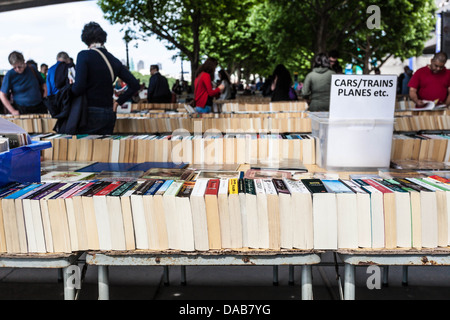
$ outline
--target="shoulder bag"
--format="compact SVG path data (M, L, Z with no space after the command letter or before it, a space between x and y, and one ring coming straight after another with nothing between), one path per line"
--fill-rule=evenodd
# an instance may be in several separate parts
M111 76L112 82L114 82L115 78L113 70L109 61L106 57L101 50L100 50L96 48L92 48L90 49L94 50L100 54L105 61L105 62L107 65L109 69Z

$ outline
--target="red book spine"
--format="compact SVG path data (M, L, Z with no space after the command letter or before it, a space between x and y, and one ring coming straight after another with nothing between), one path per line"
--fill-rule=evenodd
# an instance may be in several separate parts
M371 179L363 179L363 181L372 186L378 190L384 193L392 193L393 191L389 189L375 181Z
M75 196L80 193L84 191L86 189L91 187L94 183L95 182L90 182L85 185L79 190L73 194L72 193L71 197Z
M449 183L450 181L450 180L440 176L436 175L433 175L429 177L435 180L445 183Z
M207 187L205 191L205 195L217 195L220 183L220 179L210 179L208 182Z
M116 181L111 183L104 188L99 191L95 194L93 195L98 196L105 196L111 192L119 186L120 186L122 182L118 181Z

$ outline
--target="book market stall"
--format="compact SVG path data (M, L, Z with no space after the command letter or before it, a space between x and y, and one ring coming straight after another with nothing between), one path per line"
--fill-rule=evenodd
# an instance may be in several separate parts
M68 269L81 254L86 254L86 265L98 267L99 299L109 299L109 266L259 266L301 266L301 299L313 299L311 268L320 264L323 252L335 252L345 264L344 299L355 299L355 267L361 265L448 265L450 250L450 191L448 167L450 152L446 132L450 129L447 110L425 111L399 109L395 98L396 76L346 76L344 82L340 76L333 76L330 113L308 113L305 102L272 103L263 99L250 102L222 102L221 114L194 115L187 113L182 104L170 107L171 112L147 111L143 105L132 107L133 113L119 115L114 135L65 135L52 132L52 120L48 115L4 116L1 120L23 129L18 132L5 127L0 134L9 139L9 148L0 153L3 172L0 187L0 259L19 256L38 267L46 267L47 258L62 257L52 267ZM74 298L74 290L66 287L68 300Z

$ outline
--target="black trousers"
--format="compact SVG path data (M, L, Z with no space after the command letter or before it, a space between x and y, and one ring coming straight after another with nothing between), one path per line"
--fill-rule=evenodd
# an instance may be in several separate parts
M21 114L35 114L48 113L48 112L47 108L43 102L42 100L38 105L32 106L22 106L18 105L15 103L13 104L14 108L18 110L20 113Z

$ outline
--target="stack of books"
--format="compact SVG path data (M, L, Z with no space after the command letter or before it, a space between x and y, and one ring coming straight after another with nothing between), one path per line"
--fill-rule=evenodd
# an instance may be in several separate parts
M230 164L255 163L261 160L283 161L289 159L299 159L304 164L315 164L315 140L311 135L298 133L282 134L227 134L215 133L194 135L178 133L173 135L114 135L110 136L94 135L81 135L75 136L60 134L48 134L32 135L32 139L52 142L52 148L43 151L43 160L91 161L126 163L157 162L170 162L204 164Z
M244 248L267 250L326 250L368 248L377 249L446 248L450 245L449 218L450 186L447 179L440 176L419 174L414 177L390 178L355 176L348 179L322 179L312 176L296 180L286 171L274 171L256 174L253 169L243 174L238 171L222 172L200 172L190 169L174 169L162 171L149 170L139 178L124 181L112 179L68 182L10 183L0 188L0 252L15 253L71 252L89 250L156 250L201 251Z

